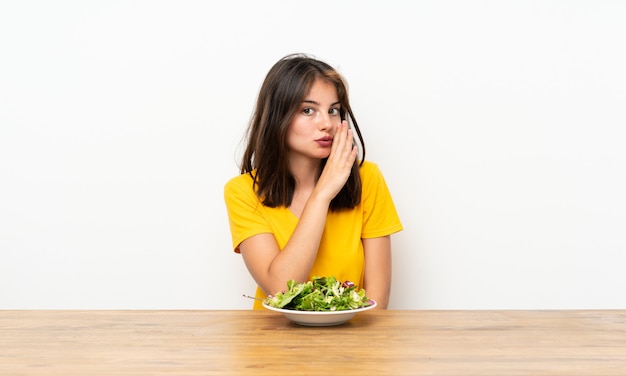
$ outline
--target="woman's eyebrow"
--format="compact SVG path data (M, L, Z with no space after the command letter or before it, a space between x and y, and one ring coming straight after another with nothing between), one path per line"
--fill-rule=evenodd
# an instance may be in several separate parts
M319 106L321 104L313 100L306 99L302 101L302 103L313 104ZM330 105L332 107L340 104L340 101L336 101Z

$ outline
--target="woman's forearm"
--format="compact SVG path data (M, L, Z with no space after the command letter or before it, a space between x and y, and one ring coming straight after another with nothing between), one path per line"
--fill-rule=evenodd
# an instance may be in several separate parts
M313 193L305 205L295 230L283 249L278 253L269 266L268 271L268 275L272 285L270 291L279 291L284 289L286 281L293 279L299 282L306 281L308 277L317 255L326 221L330 200L323 198Z

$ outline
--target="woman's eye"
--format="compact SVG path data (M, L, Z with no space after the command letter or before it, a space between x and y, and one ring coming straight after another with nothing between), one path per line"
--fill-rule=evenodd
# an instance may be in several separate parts
M308 115L312 114L314 110L311 108L304 108L302 111L303 114Z
M330 114L333 115L339 115L340 113L340 109L336 108L331 108L329 111Z

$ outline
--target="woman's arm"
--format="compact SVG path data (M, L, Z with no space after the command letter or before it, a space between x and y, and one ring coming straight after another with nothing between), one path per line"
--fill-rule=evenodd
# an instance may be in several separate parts
M299 282L305 282L316 258L324 227L330 201L326 202L311 197L305 206L294 232L285 246L281 251L272 233L258 234L245 240L240 244L239 249L247 268L254 279L266 295L285 290L287 281L293 279Z
M367 296L377 302L377 308L383 309L387 309L389 301L391 282L392 267L391 256L391 240L389 235L384 237L370 238L362 239L365 261L364 283L363 287L366 291Z

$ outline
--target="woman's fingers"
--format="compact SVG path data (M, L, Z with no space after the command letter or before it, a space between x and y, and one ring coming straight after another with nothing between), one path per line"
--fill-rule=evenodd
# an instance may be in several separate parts
M338 162L346 162L351 166L356 156L355 147L353 144L353 133L348 127L347 121L343 120L338 126L333 139L333 144L331 148L331 153L328 160L338 160Z
M357 155L357 149L353 144L353 140L352 131L348 129L347 123L345 121L338 125L336 132L334 136L330 154L326 164L318 182L318 189L326 191L332 198L338 193L345 184L350 175L352 167Z

